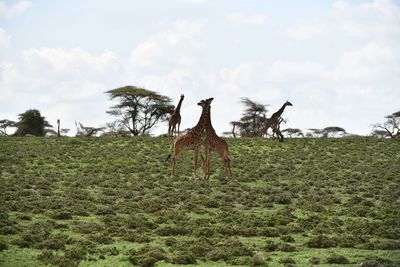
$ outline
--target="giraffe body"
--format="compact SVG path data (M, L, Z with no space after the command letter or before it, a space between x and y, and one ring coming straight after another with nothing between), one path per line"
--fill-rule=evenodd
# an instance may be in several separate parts
M178 133L179 136L179 132L180 128L181 120L180 110L184 97L183 93L180 98L180 100L177 106L171 116L169 120L168 134L171 135L173 135L177 133Z

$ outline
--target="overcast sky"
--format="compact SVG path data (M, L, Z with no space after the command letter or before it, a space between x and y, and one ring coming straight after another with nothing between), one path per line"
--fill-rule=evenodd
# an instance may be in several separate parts
M17 115L31 108L38 109L53 126L60 117L63 128L71 128L71 134L75 133L74 121L82 122L86 126L100 127L113 120L105 111L112 105L104 91L127 85L141 86L171 97L176 105L181 93L185 94L182 110L182 129L193 127L199 118L200 108L196 104L199 100L213 96L212 120L217 133L230 130L229 122L240 118L243 109L239 99L244 96L269 106L271 116L287 99L294 104L286 109L283 116L289 120L285 127L306 129L339 126L351 133L366 135L370 133L372 124L384 121L384 116L400 110L400 2L390 0L348 1L200 0L159 0L150 1L114 0L72 0L8 1L0 0L0 119L17 120ZM167 124L162 124L154 133L167 131Z

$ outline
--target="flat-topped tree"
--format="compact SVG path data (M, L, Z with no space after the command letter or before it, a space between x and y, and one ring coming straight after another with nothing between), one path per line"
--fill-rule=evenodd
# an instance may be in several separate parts
M400 137L400 111L396 111L398 112L395 112L390 115L385 116L386 120L384 123L380 123L373 125L373 134L378 134L383 137L387 137L399 139Z
M110 108L111 109L106 112L114 116L119 117L117 123L127 128L132 135L136 136L150 133L151 128L159 122L164 121L168 119L168 115L174 111L170 98L159 94L153 91L133 86L126 86L107 91L111 99L116 99L120 102Z

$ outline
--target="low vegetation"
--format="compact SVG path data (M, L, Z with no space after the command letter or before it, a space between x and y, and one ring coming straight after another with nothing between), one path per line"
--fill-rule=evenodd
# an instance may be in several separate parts
M106 139L108 138L14 138L2 137L0 141L0 266L142 266L190 264L204 265L281 266L329 265L358 266L400 266L400 260L400 153L400 143L392 140L372 138L351 138L331 139L295 138L281 144L272 139L250 138L228 139L231 152L234 180L224 179L222 164L217 156L213 153L211 179L205 182L193 176L193 152L185 152L178 161L177 177L171 181L169 163L165 161L171 150L170 139L145 137Z

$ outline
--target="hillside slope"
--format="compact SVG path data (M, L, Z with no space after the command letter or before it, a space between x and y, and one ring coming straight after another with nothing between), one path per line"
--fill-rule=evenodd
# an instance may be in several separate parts
M213 153L211 181L204 181L193 177L193 152L186 151L178 161L176 179L170 179L170 165L165 160L171 152L170 141L166 138L137 137L116 139L86 138L0 138L0 266L38 266L48 264L62 266L130 266L134 264L147 266L176 264L227 265L266 265L273 266L351 264L366 262L373 266L400 266L400 142L366 138L318 139L290 139L283 143L268 139L229 139L234 180L224 179L221 160Z

